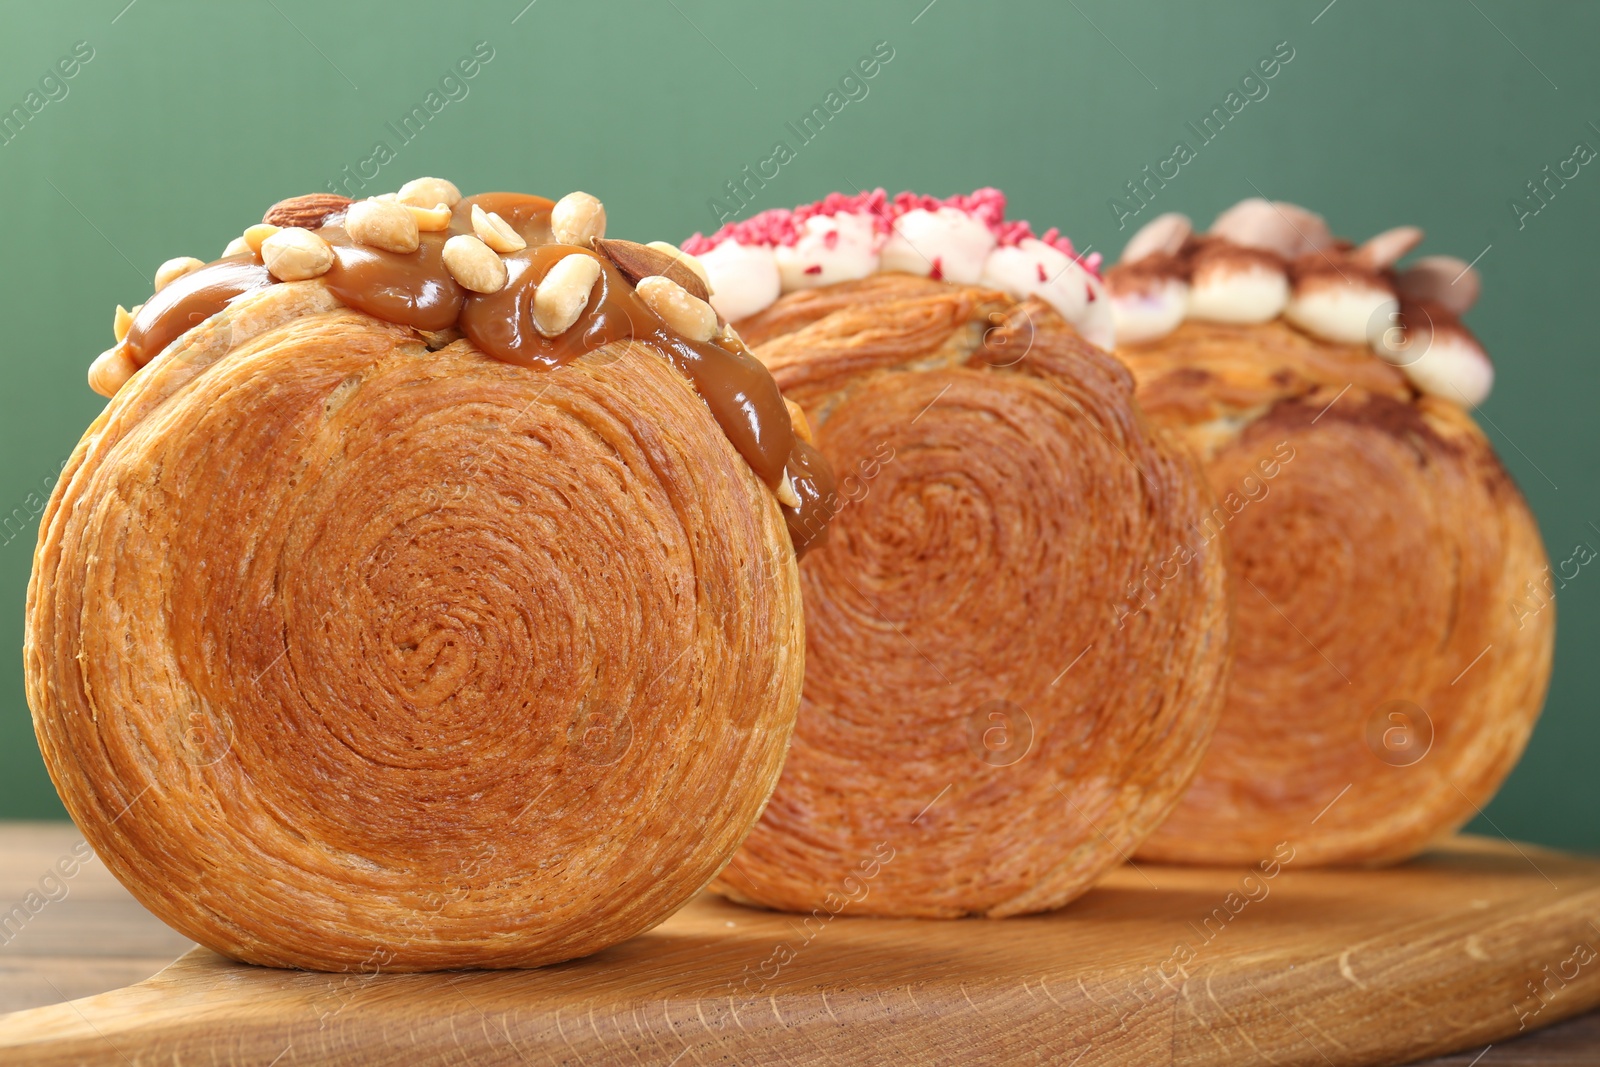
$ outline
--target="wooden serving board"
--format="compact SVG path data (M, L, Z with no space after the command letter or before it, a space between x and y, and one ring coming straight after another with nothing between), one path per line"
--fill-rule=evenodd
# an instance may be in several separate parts
M1600 1004L1600 862L1485 839L1461 838L1403 867L1374 871L1298 871L1291 860L1269 877L1240 870L1125 867L1069 908L1043 917L945 922L834 917L824 920L751 910L704 895L654 931L586 959L533 971L378 975L331 975L244 967L197 948L150 979L117 991L0 1017L0 1064L262 1064L547 1064L987 1063L1124 1064L1385 1064L1497 1042Z

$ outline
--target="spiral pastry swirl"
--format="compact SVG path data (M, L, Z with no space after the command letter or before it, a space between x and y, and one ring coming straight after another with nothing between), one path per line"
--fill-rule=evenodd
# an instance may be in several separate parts
M681 373L647 345L620 340L538 373L487 357L463 339L432 351L418 332L341 306L319 281L276 284L236 300L131 377L80 441L44 518L28 605L27 683L44 757L69 810L108 867L158 916L203 945L250 963L338 970L530 966L585 954L646 929L677 909L724 865L769 796L790 735L803 669L801 606L794 552L778 505Z
M1548 563L1533 516L1482 432L1458 404L1420 393L1365 345L1320 341L1280 321L1243 325L1187 322L1164 338L1119 352L1138 378L1140 400L1152 419L1184 435L1201 458L1220 503L1205 525L1206 535L1229 546L1235 611L1233 668L1227 704L1210 750L1182 802L1138 854L1163 861L1248 863L1270 854L1278 842L1292 841L1300 864L1380 863L1403 859L1473 817L1516 763L1543 702L1551 664L1555 610L1524 605L1527 590Z
M1170 551L1208 506L1207 492L1187 458L1146 425L1134 406L1129 374L1041 302L904 274L884 275L790 294L738 325L789 397L804 408L840 488L828 546L802 560L808 658L801 712L781 781L757 828L713 887L735 899L783 909L900 916L1014 915L1058 907L1123 859L1165 815L1198 763L1219 706L1226 664L1227 620L1221 555L1204 551L1178 569L1159 604L1129 621L1113 609L1128 583Z

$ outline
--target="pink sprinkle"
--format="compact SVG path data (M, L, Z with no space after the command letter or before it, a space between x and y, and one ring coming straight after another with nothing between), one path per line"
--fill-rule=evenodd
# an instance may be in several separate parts
M1058 228L1051 228L1041 238L1042 242L1058 249L1070 257L1075 257L1075 251L1071 240L1061 235Z
M1000 190L988 187L976 190L970 197L958 194L942 200L931 196L907 192L898 193L893 200L894 214L896 218L917 209L934 212L946 207L957 209L970 215L987 226L998 236L1003 223L1006 203L1005 196Z
M837 247L839 239L839 230L835 228L826 233L823 240L825 248L831 250Z
M819 263L805 267L803 273L810 275L816 275L822 273L822 267Z
M798 240L800 224L813 217L821 216L830 217L843 213L870 215L873 219L875 231L881 234L888 234L892 230L893 217L888 208L887 195L883 189L878 189L849 196L836 192L830 194L821 201L797 207L793 213L796 231L794 240Z
M1000 246L1014 246L1033 238L1075 260L1088 272L1099 279L1102 256L1099 252L1079 258L1071 240L1054 227L1037 238L1026 220L1005 220L1006 198L1000 190L985 186L968 195L957 194L942 200L933 196L904 191L890 198L882 188L850 195L835 192L814 203L800 205L792 210L772 209L759 213L746 220L725 225L709 237L697 233L681 244L682 249L692 255L701 255L730 239L743 245L792 246L797 243L809 219L844 214L870 215L876 233L882 237L891 234L895 220L913 210L936 212L943 208L959 209L989 228ZM822 237L828 249L836 247L838 236L837 228Z
M1005 195L1000 190L990 187L977 189L970 197L964 198L966 202L962 206L992 229L998 228L1004 221L1006 205Z
M1019 244L1023 239L1032 238L1031 228L1026 221L1001 222L996 231L997 242L1002 246L1014 246Z
M1092 286L1086 285L1086 303L1092 303L1098 299Z
M934 280L943 280L942 257L935 257L932 264L932 268L929 276Z
M746 220L725 225L709 238L696 234L681 246L691 254L698 255L713 248L730 239L747 246L760 245L794 245L799 236L794 212L784 209L771 209L759 213Z
M1036 267L1037 279L1040 283L1044 283L1048 281L1047 274L1043 264L1036 262Z

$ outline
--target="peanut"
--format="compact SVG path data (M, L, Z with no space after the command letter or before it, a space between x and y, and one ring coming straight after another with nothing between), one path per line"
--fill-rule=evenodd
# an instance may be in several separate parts
M287 227L271 235L262 243L261 254L266 267L272 275L282 281L296 281L319 277L330 269L334 261L334 254L328 243L312 231L298 227Z
M460 202L462 196L457 186L448 180L431 177L422 177L408 182L401 186L395 197L400 203L425 208L441 203L452 209Z
M551 217L552 234L556 243L587 247L594 238L605 236L606 216L602 203L590 194L580 191L567 194L553 206Z
M345 229L352 239L369 246L397 253L408 253L416 251L420 244L419 228L416 221L404 205L394 202L371 199L352 204L347 213Z
M801 501L793 485L791 476L786 468L774 493L779 502L785 506L792 508L799 508Z
M270 224L260 223L248 227L242 235L247 247L255 254L260 255L260 249L263 242L266 238L279 231L280 227Z
M173 281L205 266L204 261L194 257L175 257L164 262L158 269L154 278L154 288L157 293Z
M792 429L796 436L808 444L815 444L813 433L807 417L802 408L793 401L785 398L785 404L789 414Z
M475 233L482 241L497 253L506 254L527 248L527 242L498 214L484 211L480 206L474 204L471 209L471 218Z
M594 285L601 273L600 263L592 256L577 253L566 256L552 266L536 289L533 306L533 319L536 329L546 337L558 336L573 326L587 305Z
M462 234L451 237L446 243L442 253L445 265L457 282L467 289L481 293L496 293L506 285L509 273L504 262L484 242L473 236Z
M139 368L123 345L119 344L104 352L92 362L87 375L89 385L97 393L108 398L113 396L132 376Z
M635 290L645 304L671 329L692 341L709 341L718 331L717 315L709 304L691 295L681 286L667 278L657 275L641 279Z
M405 205L421 232L441 232L448 229L452 218L451 209L442 202L431 208L424 208L409 204Z

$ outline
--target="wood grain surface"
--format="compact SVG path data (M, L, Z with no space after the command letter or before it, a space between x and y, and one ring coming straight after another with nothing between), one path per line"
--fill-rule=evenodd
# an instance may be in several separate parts
M0 916L0 1011L18 1011L100 993L146 979L195 945L151 916L93 857L64 878L56 864L72 859L83 838L71 823L0 823ZM53 874L62 888L46 879ZM30 903L28 893L39 894Z
M1384 871L1297 871L1292 859L1268 879L1261 871L1126 867L1062 912L1029 918L943 922L836 917L811 922L702 897L657 930L587 959L530 972L330 975L242 967L198 949L138 985L65 1001L145 973L186 946L124 895L91 857L58 887L42 880L79 840L69 825L0 827L0 932L0 1007L43 1004L0 1018L0 1064L352 1064L681 1063L1391 1064L1446 1052L1449 1067L1600 1063L1600 1015L1508 1044L1507 1039L1600 1004L1600 862L1484 839L1462 838L1401 868Z

